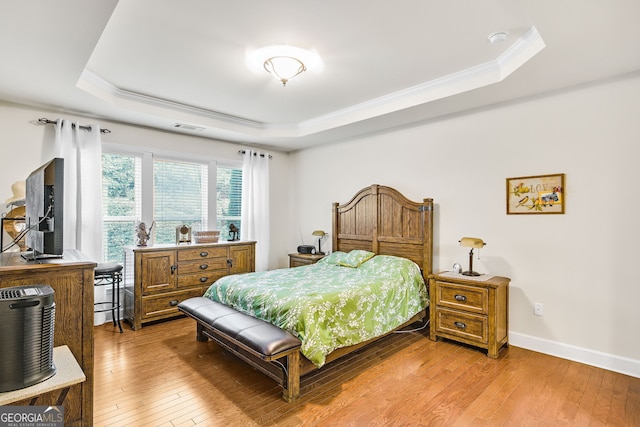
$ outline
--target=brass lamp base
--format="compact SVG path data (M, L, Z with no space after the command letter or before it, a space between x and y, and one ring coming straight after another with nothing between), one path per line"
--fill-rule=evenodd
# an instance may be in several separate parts
M471 248L469 254L469 270L461 273L462 275L469 276L480 276L481 274L474 271L473 270L473 249L475 248Z
M467 276L481 276L481 273L480 273L473 271L466 271L461 273L461 274Z

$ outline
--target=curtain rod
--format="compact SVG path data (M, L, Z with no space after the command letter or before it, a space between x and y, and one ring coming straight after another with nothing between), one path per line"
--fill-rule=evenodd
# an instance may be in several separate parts
M37 120L38 123L43 124L57 124L57 121L50 120L46 118L41 118ZM77 125L74 123L72 123L72 127L78 126L80 129L84 130L91 131L91 126L87 126ZM107 134L112 132L108 129L100 129L100 133Z
M246 153L246 151L244 150L239 150L238 153L240 155L242 155ZM266 154L262 153L259 154L255 152L252 154L257 155L259 155L261 157L265 157L265 155ZM270 160L273 156L269 154L268 157Z

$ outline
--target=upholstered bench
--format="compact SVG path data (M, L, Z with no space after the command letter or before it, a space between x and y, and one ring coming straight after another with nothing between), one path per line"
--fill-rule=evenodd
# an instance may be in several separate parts
M204 297L194 297L181 302L178 306L179 310L197 321L197 333L196 337L198 341L206 341L210 338L228 350L246 361L250 361L249 356L256 357L267 362L273 362L278 368L277 374L271 369L258 368L264 373L278 381L284 388L283 399L289 402L299 397L300 387L300 377L299 373L301 341L290 333L271 324Z

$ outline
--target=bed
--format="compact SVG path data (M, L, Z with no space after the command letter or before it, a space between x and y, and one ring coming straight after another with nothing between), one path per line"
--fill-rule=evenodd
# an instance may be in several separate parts
M428 198L420 202L410 201L395 189L379 185L372 185L361 190L346 204L333 203L333 253L313 265L272 271L227 276L213 283L203 297L182 302L179 308L197 321L197 339L202 341L211 338L284 386L283 398L289 402L299 397L299 385L301 377L394 331L415 322L427 320L428 297L425 282L432 269L433 200Z

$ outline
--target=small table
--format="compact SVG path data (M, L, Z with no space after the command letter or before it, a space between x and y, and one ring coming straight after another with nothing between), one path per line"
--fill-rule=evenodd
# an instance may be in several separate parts
M467 276L450 272L429 275L429 292L431 300L430 313L430 339L436 341L438 337L449 339L486 349L488 358L497 358L499 350L508 345L508 317L509 287L510 279L505 277L484 275L479 277Z
M325 256L325 254L311 254L289 253L289 268L296 267L306 265L314 264Z
M0 405L5 405L31 398L30 406L36 405L38 396L52 391L61 390L56 403L57 406L62 405L71 386L78 383L84 382L86 379L85 375L68 347L64 346L55 347L53 351L53 358L56 369L56 373L50 378L41 382L28 387L16 390L0 393Z

